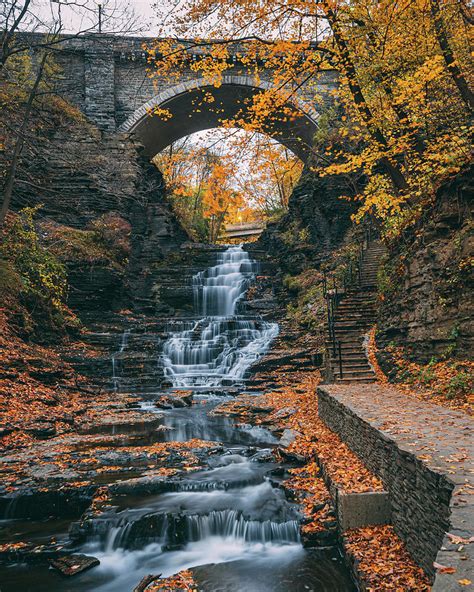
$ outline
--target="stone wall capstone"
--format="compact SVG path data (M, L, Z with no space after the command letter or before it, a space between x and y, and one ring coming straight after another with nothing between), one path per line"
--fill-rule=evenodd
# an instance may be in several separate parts
M406 543L409 550L420 565L433 576L433 562L440 547L445 533L449 528L449 502L453 486L446 480L426 468L411 455L399 449L395 443L373 428L325 393L324 389L318 389L318 402L319 415L329 428L336 432L374 473L381 478L390 495L392 522L397 532Z

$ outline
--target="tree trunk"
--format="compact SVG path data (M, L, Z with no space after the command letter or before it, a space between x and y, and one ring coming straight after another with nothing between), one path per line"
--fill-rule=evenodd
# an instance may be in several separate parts
M374 124L372 112L368 106L358 81L355 67L352 61L348 47L338 23L336 15L332 9L324 2L324 11L327 19L331 27L336 45L338 46L340 58L343 65L353 99L359 112L366 123L373 139L379 144L384 147L388 148L388 142L380 129ZM406 179L400 169L395 165L385 156L380 161L384 168L391 178L393 183L397 190L405 190L408 186Z
M438 0L430 0L431 14L433 18L436 35L446 65L458 89L463 100L470 111L474 111L474 93L471 91L467 82L455 60L448 38L440 10Z
M35 97L42 77L48 55L46 52L43 56L37 72L34 84L30 92L23 119L21 126L19 130L12 158L4 188L4 193L2 205L0 213L0 227L3 226L7 213L9 209L15 181L18 164L24 143L24 137L29 121Z
M5 29L2 34L0 45L0 64L2 68L10 56L9 45L12 39L15 32L18 28L21 22L25 16L28 10L31 0L25 0L25 2L17 17L12 24L9 30Z

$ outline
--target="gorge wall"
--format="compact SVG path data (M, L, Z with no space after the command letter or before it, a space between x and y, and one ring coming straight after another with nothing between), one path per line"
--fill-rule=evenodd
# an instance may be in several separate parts
M103 133L83 119L74 118L56 129L48 129L40 150L33 154L27 146L24 151L12 203L13 211L28 206L42 205L38 216L42 224L49 223L54 237L47 242L62 238L66 249L58 254L67 267L70 286L68 303L74 309L89 310L127 307L135 297L139 303L141 292L151 289L147 280L150 266L189 239L164 198L164 184L161 173L143 157L141 145L125 135ZM117 226L115 230L118 239L124 242L128 251L120 262L91 248L90 230L102 220L106 226L111 222Z
M390 246L386 262L380 273L380 287L384 297L380 304L378 320L378 340L382 345L391 343L404 344L416 360L429 361L431 357L456 357L467 359L472 357L474 342L474 325L472 319L472 295L471 255L473 247L472 221L473 169L471 165L438 188L434 205L426 211L416 226L406 231L402 238Z
M271 256L276 258L285 272L293 274L301 272L305 267L316 266L327 258L331 251L340 246L351 225L350 217L355 209L353 204L340 196L352 195L350 189L342 176L320 177L306 169L290 197L288 211L283 218L274 224L270 223L258 242Z

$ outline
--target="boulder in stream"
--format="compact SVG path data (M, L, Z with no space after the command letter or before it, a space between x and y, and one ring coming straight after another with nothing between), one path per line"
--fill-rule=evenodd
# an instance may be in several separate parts
M50 560L50 565L64 576L70 577L76 575L99 565L100 563L99 559L94 557L81 554L74 554L72 555L67 555L55 558Z
M279 441L280 446L285 447L287 447L291 445L301 433L296 430L290 429L285 429L283 432L282 436Z
M155 406L159 408L166 409L181 408L188 407L192 406L193 400L193 393L188 391L177 391L177 392L167 395L162 396L155 402Z

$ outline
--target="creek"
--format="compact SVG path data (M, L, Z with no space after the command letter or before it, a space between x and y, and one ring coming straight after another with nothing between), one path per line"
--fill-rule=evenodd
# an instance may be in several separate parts
M244 381L253 363L269 349L278 332L278 325L247 314L244 296L258 272L258 265L242 247L232 247L218 255L218 263L193 277L194 317L173 321L159 357L170 396L179 389L193 390L193 405L185 408L157 409L155 400L164 393L152 389L136 394L141 409L163 414L163 429L156 433L155 440L185 442L194 438L222 443L220 451L207 457L204 469L189 474L167 491L151 495L118 495L112 499L110 510L87 520L87 529L71 540L62 521L45 521L43 531L36 525L36 541L52 533L73 551L98 557L100 566L67 580L52 570L38 566L15 566L2 570L1 592L23 590L73 592L131 592L144 575L153 574L171 575L183 569L192 567L200 590L211 592L351 592L354 588L338 548L304 549L300 539L301 515L298 506L288 501L279 485L288 466L276 463L271 452L279 443L269 430L249 425L235 425L231 419L210 412L234 393L245 390ZM113 389L119 391L120 381L116 360L112 357ZM126 354L129 331L123 334L118 354ZM15 530L14 519L8 527ZM22 522L17 529L26 528Z

